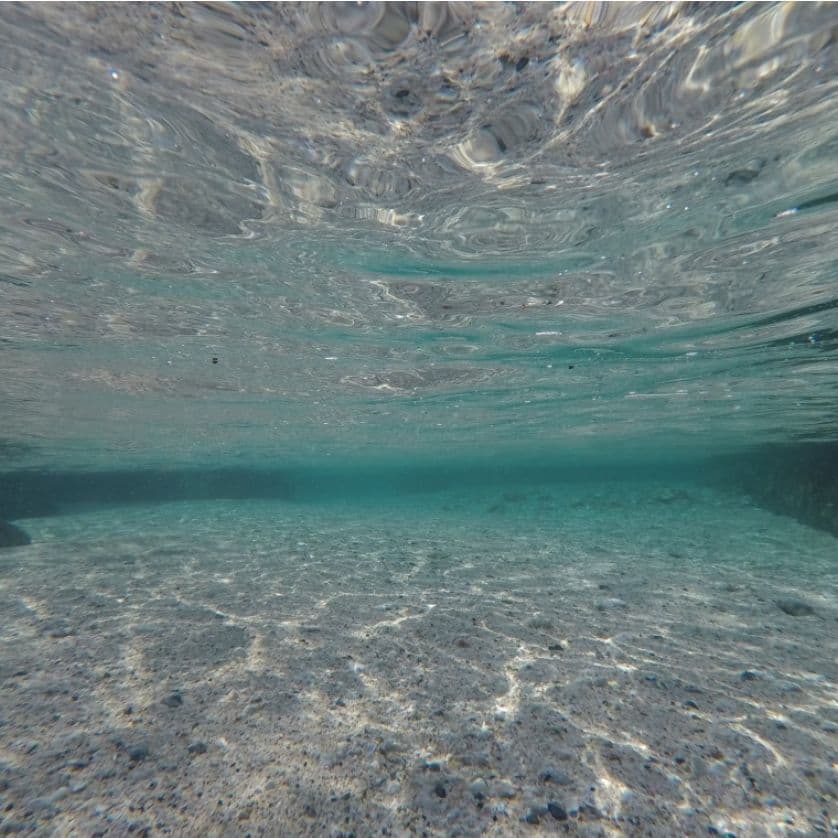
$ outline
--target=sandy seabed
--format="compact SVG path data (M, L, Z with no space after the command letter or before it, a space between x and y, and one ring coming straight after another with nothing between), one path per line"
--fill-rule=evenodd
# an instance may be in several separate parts
M34 543L0 552L0 834L269 836L472 835L834 835L836 824L838 540L752 506L746 499L701 489L645 485L417 496L413 503L354 506L222 501L66 511L62 516L22 522Z

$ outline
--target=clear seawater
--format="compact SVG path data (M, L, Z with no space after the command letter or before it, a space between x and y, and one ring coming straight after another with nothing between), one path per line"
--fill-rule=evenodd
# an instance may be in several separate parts
M654 4L194 4L2 5L0 13L0 544L11 521L32 543L0 549L0 832L44 835L817 835L836 831L838 544L838 138L834 3Z

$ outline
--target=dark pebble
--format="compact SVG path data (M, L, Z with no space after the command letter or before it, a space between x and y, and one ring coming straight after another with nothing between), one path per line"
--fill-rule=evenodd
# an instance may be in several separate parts
M25 531L13 524L0 520L0 548L6 548L29 545L31 541L30 537Z
M555 802L552 801L547 804L548 811L553 818L557 820L568 820L568 813L562 806Z
M530 809L527 813L524 819L528 823L534 825L538 824L540 821L540 813L534 809Z
M145 760L149 755L149 748L145 745L136 745L132 746L128 746L126 749L127 754L132 762L139 762Z
M745 168L732 171L726 176L723 182L725 186L740 186L748 184L759 176L759 171Z
M179 691L174 691L163 699L162 700L163 704L171 708L177 708L183 704L183 697Z
M748 681L759 680L759 674L753 671L746 670L741 673L740 677L743 680Z
M572 779L564 772L553 767L546 768L540 773L539 778L542 782L548 783L554 783L558 785L568 785L572 784Z
M439 782L434 787L434 792L438 797L443 798L447 797L447 792L443 783Z
M207 753L208 748L206 744L202 741L196 741L188 746L188 752L192 754L203 754Z
M775 601L775 603L780 610L789 615L794 617L809 616L814 616L815 612L813 608L806 603L800 600L792 598L788 598Z

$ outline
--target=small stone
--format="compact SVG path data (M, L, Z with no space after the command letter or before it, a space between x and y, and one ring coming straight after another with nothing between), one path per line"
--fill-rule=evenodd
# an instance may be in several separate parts
M163 704L171 708L175 708L180 707L183 703L183 698L181 693L176 690L161 700Z
M623 600L616 597L609 597L611 598L606 598L599 601L596 606L598 610L602 611L626 608L628 604Z
M443 798L447 797L447 790L442 782L437 782L434 787L434 794L439 797Z
M760 676L758 673L750 670L746 670L741 673L740 678L745 681L749 681L758 680Z
M45 622L42 629L47 633L49 637L56 639L60 639L68 637L74 633L67 622L61 619L52 619Z
M145 745L140 744L140 745L127 746L125 749L129 757L132 762L139 762L145 760L149 755L149 748Z
M525 816L524 820L528 823L532 825L537 825L540 821L540 814L538 810L534 809L530 809Z
M380 744L378 748L379 752L386 756L394 755L403 752L405 749L404 745L394 740L386 740Z
M0 520L0 548L9 548L19 546L25 546L30 544L31 540L29 536L25 531L13 524Z
M488 795L488 783L482 778L476 778L469 786L469 791L475 798L482 799Z
M201 741L197 741L192 743L188 747L188 752L191 754L203 754L207 753L208 748L205 742Z
M528 627L539 630L545 630L549 631L553 629L553 624L551 620L544 616L538 616L531 618L528 622Z
M801 600L793 598L785 598L780 600L776 600L775 603L780 610L789 615L794 617L809 616L817 615L813 608Z
M495 795L500 798L509 799L514 798L517 794L517 790L510 783L502 782L495 786Z
M557 820L568 820L568 814L564 807L553 801L547 803L547 810L552 817Z
M572 779L564 772L552 766L547 766L539 774L539 778L542 782L549 783L553 783L559 785L568 785L572 784Z

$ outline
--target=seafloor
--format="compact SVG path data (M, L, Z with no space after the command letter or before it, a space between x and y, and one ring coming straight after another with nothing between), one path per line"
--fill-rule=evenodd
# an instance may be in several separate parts
M34 543L0 552L0 833L52 835L540 835L810 835L835 831L837 702L836 681L836 538L752 506L743 498L694 487L625 485L417 496L402 504L339 506L257 501L182 503L68 510L61 516L23 521Z

